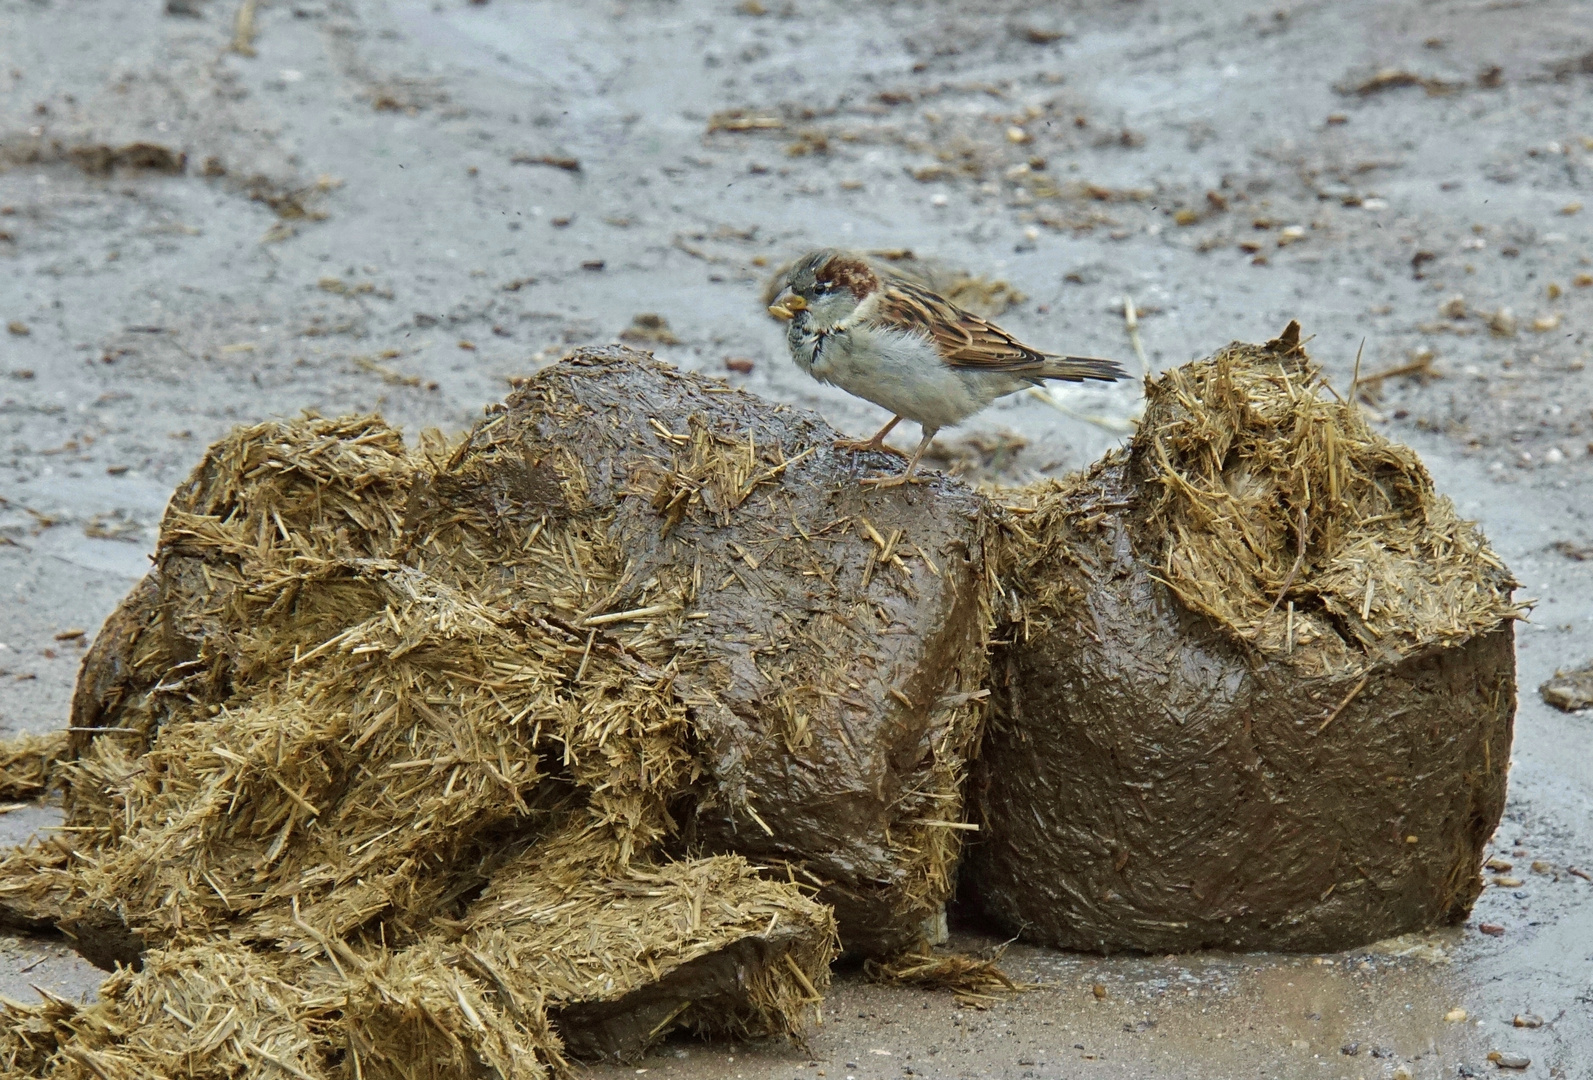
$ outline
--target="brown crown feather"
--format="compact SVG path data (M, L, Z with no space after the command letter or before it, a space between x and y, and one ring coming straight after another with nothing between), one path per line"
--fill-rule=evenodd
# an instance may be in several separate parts
M860 301L877 289L880 283L879 277L867 264L858 259L843 255L837 255L830 258L816 270L816 278L819 282L831 284L849 291Z

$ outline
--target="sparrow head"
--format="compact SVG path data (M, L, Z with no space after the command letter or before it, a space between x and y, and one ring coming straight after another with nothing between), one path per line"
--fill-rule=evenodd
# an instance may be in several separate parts
M770 289L772 296L767 309L772 316L783 321L800 320L816 329L822 330L846 322L861 304L881 287L881 277L864 258L855 254L831 249L821 249L803 256L777 276Z

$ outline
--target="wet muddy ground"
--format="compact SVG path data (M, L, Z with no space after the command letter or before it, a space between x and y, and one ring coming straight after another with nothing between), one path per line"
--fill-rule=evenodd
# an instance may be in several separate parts
M524 0L263 0L241 34L235 0L0 0L0 409L0 731L59 727L84 641L143 570L165 495L228 426L266 416L376 409L408 428L460 429L520 377L579 343L613 340L646 313L664 318L632 331L664 357L869 433L879 411L799 375L757 299L770 267L818 243L909 250L1009 282L1025 296L1001 320L1039 346L1135 359L1122 312L1131 297L1151 367L1274 335L1294 316L1341 389L1359 366L1382 431L1415 445L1465 514L1479 520L1539 606L1520 636L1521 698L1509 809L1491 850L1504 862L1466 926L1347 955L1102 958L1013 947L1003 966L1034 990L984 1011L842 973L806 1048L675 1043L623 1071L687 1077L1441 1077L1496 1071L1489 1052L1531 1060L1519 1076L1593 1077L1593 716L1554 712L1533 691L1553 671L1593 657L1593 23L1576 0L959 4L747 0L570 4ZM1075 469L1116 441L1138 393L1123 387L1008 399L942 440L938 464L1010 481ZM0 947L0 990L90 993L99 978L58 942L28 939ZM12 839L52 822L49 808L19 807L0 817Z

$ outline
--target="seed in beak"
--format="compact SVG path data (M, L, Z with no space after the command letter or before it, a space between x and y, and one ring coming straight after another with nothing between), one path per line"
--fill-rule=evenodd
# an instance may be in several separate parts
M789 321L793 319L795 313L785 306L778 304L774 304L767 308L768 313L774 317L782 321Z

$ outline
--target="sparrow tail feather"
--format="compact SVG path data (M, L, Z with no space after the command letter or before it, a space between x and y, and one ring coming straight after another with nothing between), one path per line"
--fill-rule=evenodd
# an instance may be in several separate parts
M1038 374L1042 379L1055 379L1069 381L1099 380L1104 381L1116 381L1127 377L1127 373L1117 362L1099 358L1072 356L1054 356L1046 356L1045 365Z

